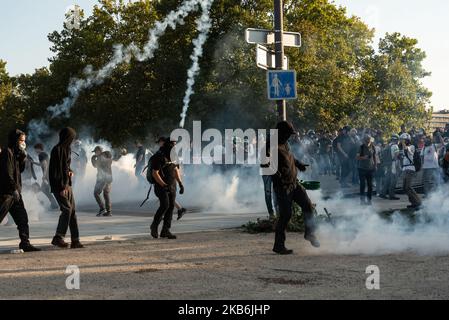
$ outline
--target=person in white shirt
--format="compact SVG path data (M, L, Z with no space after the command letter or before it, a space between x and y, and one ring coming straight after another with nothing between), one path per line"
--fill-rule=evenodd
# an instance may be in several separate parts
M409 134L405 133L400 136L401 141L400 146L402 162L402 170L404 175L403 184L403 188L409 199L411 205L407 206L408 208L417 209L421 206L422 202L421 199L412 186L412 181L416 175L416 171L413 159L415 151L415 147L411 143L411 138Z
M432 137L427 137L425 141L425 145L421 152L421 156L423 160L423 166L422 164L423 174L422 180L423 182L423 186L425 197L439 184L439 172L438 151L435 144L432 143Z

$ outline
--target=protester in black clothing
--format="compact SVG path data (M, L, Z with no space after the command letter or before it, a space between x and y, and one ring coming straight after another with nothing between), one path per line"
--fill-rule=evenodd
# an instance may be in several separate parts
M292 205L294 201L301 207L305 223L305 239L311 242L313 246L318 247L319 243L315 236L315 223L313 213L314 211L312 203L308 196L306 191L298 182L297 176L298 170L302 171L306 171L306 166L295 159L288 145L288 140L296 132L290 123L284 121L277 124L279 140L278 141L278 166L276 174L273 177L273 185L277 197L279 208L279 218L276 225L275 242L273 251L279 254L290 254L294 252L285 247L286 229L292 215Z
M178 215L177 220L179 220L187 213L187 209L182 206L176 199L175 201L175 207L177 210ZM166 142L170 143L170 138L163 137L159 137L159 138L156 142L160 149ZM178 167L179 170L182 170L180 169L182 168Z
M358 153L357 154L358 165L360 184L360 200L362 205L371 205L372 194L373 190L373 175L377 167L376 151L373 142L373 138L367 134L364 139L363 145L361 145ZM365 196L365 183L366 183L368 190L367 194Z
M99 212L96 217L103 216L112 216L110 195L112 184L113 179L112 174L112 153L108 151L104 151L99 145L93 150L94 154L91 159L92 166L97 169L96 183L94 190L94 196L99 206ZM104 202L100 196L103 192Z
M19 248L26 252L39 251L41 250L31 245L29 239L29 228L27 211L26 211L21 193L22 189L21 173L25 170L25 160L27 156L26 149L26 137L25 133L17 129L10 132L8 138L8 146L1 151L0 158L0 224L9 212L17 226L19 233L20 241Z
M48 168L50 159L48 154L44 150L44 145L39 143L34 146L35 151L38 156L39 162L35 164L40 166L42 171L42 182L40 187L40 191L45 194L45 195L49 200L51 204L52 209L58 209L58 204L55 199L51 192L49 181Z
M67 248L68 244L64 241L68 228L70 228L71 238L71 249L84 248L79 239L79 233L75 207L75 201L72 188L72 178L74 174L71 168L71 145L76 136L75 130L71 128L63 128L59 134L59 143L52 149L49 167L49 178L51 189L60 207L61 213L55 235L51 244L61 248Z
M171 152L175 144L175 143L168 140L151 159L151 167L152 173L155 183L155 193L160 201L160 206L155 214L153 222L151 226L151 236L158 239L158 227L163 218L163 226L160 235L161 238L176 239L176 236L170 232L172 218L175 205L177 188L176 185L178 182L180 189L180 194L184 194L184 186L183 186L179 170L179 166L171 159Z

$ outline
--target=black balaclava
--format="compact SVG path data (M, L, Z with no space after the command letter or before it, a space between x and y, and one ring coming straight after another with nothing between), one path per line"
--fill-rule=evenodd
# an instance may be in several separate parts
M73 129L69 127L65 127L67 128L64 128L60 131L59 136L60 139L58 144L66 148L70 148L71 144L72 144L76 137L76 131Z
M164 143L164 144L160 149L164 156L171 161L171 152L175 144L172 142L168 140L168 141Z
M295 132L294 128L292 124L286 121L282 121L277 124L276 129L278 129L278 140L279 144L286 144L289 139Z

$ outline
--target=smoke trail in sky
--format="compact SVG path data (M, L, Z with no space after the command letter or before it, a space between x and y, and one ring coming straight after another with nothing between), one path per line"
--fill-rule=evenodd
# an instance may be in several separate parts
M186 17L190 13L198 10L199 3L204 8L203 1L199 0L186 0L179 8L170 12L163 21L156 22L154 27L149 32L149 38L142 51L134 43L126 47L120 44L114 46L114 53L112 58L107 64L97 71L94 71L91 66L86 67L84 71L85 79L76 78L71 79L68 88L69 95L65 98L61 104L51 106L47 109L50 114L50 118L62 116L69 117L71 109L77 100L82 91L91 87L102 83L106 78L110 76L114 69L120 64L124 62L129 63L133 56L139 61L143 61L154 57L154 52L158 47L158 40L165 32L168 27L175 29L178 24L183 24ZM211 1L208 0L208 9ZM45 129L42 125L39 127Z
M194 51L191 56L191 59L193 63L191 67L188 71L187 89L183 101L183 109L181 115L180 127L183 128L185 124L185 120L189 106L191 96L194 92L193 87L195 83L195 78L198 74L200 70L199 62L199 58L203 55L203 47L207 39L209 31L211 27L210 10L213 0L206 0L201 3L202 10L202 14L197 20L197 29L199 32L199 36L193 41L194 45Z

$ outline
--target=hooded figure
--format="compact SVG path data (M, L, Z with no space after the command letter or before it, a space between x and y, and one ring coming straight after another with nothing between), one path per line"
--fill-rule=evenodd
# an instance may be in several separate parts
M273 251L279 254L290 254L294 252L286 248L285 245L286 236L285 232L292 215L292 205L294 201L301 207L305 222L305 239L311 242L313 246L317 247L320 245L314 234L315 230L315 226L313 213L314 211L312 203L307 194L306 190L298 182L297 178L298 168L301 172L306 170L306 166L294 158L288 144L288 139L296 132L292 124L282 120L276 127L279 136L277 152L278 152L278 170L273 177L273 184L279 207L279 218L276 224L275 241Z
M71 162L71 145L76 136L75 130L71 128L65 128L60 131L59 138L59 143L52 149L49 167L49 178L51 189L60 207L61 213L56 233L52 241L52 244L61 248L67 248L68 244L63 240L70 226L71 240L71 248L84 248L79 241L79 234L76 214L75 209L75 201L72 189L72 179L73 173L70 166Z
M155 181L155 193L160 202L160 206L157 211L150 229L153 238L158 238L158 228L163 218L163 225L160 236L161 238L176 239L176 236L170 232L172 218L176 200L177 186L177 181L180 187L180 194L184 194L184 187L180 177L178 165L174 163L171 157L171 152L176 143L170 141L165 143L155 155L150 159L152 174Z
M18 141L21 136L25 136L25 133L17 129L10 132L8 136L8 147L4 149L1 155L0 185L0 195L8 194L11 195L17 190L21 194L22 185L21 174L25 168L25 160L27 156L26 152L19 149Z
M2 150L0 157L0 224L9 211L17 226L19 232L19 236L21 240L19 248L26 252L35 251L41 251L29 243L29 233L28 216L24 204L21 193L22 188L21 175L25 168L25 160L27 156L26 152L25 133L17 129L10 132L8 138L8 147Z

